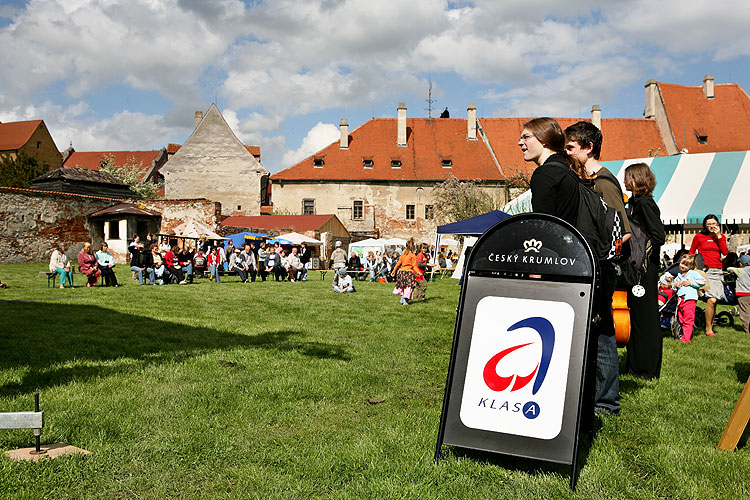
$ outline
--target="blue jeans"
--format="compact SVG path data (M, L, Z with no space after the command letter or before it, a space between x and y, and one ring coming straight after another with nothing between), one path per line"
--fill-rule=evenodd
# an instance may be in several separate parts
M142 285L144 284L143 277L143 270L140 268L136 266L131 266L131 271L133 271L137 273L139 283Z
M152 268L146 268L146 271L149 281L150 284L153 285L155 284L155 270Z
M619 363L614 325L612 317L612 295L616 287L617 279L617 271L611 263L603 263L600 278L600 296L598 300L600 320L596 326L597 340L597 351L595 401L596 407L611 412L618 412L620 408L619 387Z
M339 293L341 293L342 292L341 288L337 286L333 286L333 291ZM355 289L352 287L347 289L342 293L351 293L355 292Z
M216 283L220 283L219 270L217 265L212 263L209 267L210 276L215 277Z

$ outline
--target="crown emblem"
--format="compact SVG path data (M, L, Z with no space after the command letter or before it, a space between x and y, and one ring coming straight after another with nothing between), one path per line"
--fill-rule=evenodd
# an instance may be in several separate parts
M535 239L531 239L523 242L524 252L529 252L533 251L534 252L539 253L542 247L543 243Z

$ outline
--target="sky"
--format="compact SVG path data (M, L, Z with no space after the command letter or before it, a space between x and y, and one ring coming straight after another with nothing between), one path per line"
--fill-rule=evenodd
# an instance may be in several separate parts
M60 151L72 144L77 151L148 150L184 143L193 130L195 110L205 111L215 102L241 142L261 146L262 164L273 173L285 169L338 139L340 119L347 118L351 131L374 117L395 117L399 101L406 103L408 117L438 116L446 106L454 118L465 118L468 103L476 103L478 117L550 116L589 117L592 104L600 104L603 118L641 118L644 106L644 83L650 79L685 85L701 85L705 74L713 75L716 83L736 83L750 91L750 1L726 0L715 4L694 0L623 0L615 2L596 0L455 0L268 0L0 0L0 122L44 119Z

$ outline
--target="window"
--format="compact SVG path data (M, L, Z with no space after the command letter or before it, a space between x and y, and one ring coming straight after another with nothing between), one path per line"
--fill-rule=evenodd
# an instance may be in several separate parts
M108 239L112 240L116 240L120 239L119 230L119 221L109 221L109 230Z
M364 204L362 200L357 200L353 202L353 206L352 219L355 220L362 220L364 217Z
M443 158L441 162L442 164L442 168L452 168L452 160L447 158Z
M368 169L372 169L374 165L373 160L372 158L363 158L362 163L363 161L363 168Z
M433 219L434 215L434 205L425 205L425 214L424 216L425 220L429 220Z
M694 131L697 138L698 144L707 144L707 132L706 132L702 129L696 129Z
M41 149L41 145L42 145L41 141L38 141L37 144L37 149Z
M237 205L237 211L241 211L242 210L241 205Z
M315 215L315 200L313 199L304 199L302 202L302 214L305 215Z
M323 168L324 164L324 158L322 157L317 157L319 158L314 158L313 163L313 167L316 168Z
M395 169L400 169L402 165L402 164L400 159L391 159L391 167Z
M407 204L406 207L406 219L409 220L414 220L415 218L415 205L413 204Z

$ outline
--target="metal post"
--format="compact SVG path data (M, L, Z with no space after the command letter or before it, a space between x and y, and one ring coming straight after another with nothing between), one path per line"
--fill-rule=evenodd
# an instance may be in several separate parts
M41 432L41 428L35 428L33 430L35 438L35 449L29 453L33 455L45 454L48 452L45 450L41 450L40 441ZM35 391L34 396L34 412L40 412L39 397L39 393Z

